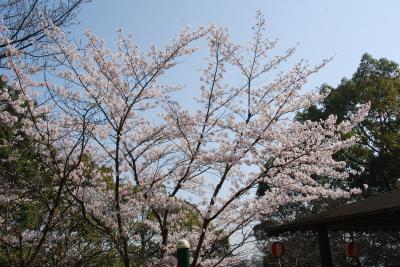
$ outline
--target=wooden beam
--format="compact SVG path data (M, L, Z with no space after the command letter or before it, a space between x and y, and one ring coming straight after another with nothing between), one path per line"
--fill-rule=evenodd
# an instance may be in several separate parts
M327 228L325 225L321 225L318 229L318 234L319 244L321 259L321 267L333 267L332 262L331 252L330 248L328 232Z

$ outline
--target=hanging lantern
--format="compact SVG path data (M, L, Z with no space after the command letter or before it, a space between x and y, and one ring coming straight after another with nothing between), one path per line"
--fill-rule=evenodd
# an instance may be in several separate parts
M281 242L273 242L271 246L271 252L273 257L279 258L283 256L285 251L285 248L283 243Z
M350 242L346 244L345 248L345 252L348 257L359 257L360 252L360 248L358 244L354 242Z

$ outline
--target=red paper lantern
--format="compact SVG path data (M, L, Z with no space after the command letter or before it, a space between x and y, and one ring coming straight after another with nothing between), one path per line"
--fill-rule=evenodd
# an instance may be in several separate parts
M282 242L273 242L271 246L271 252L273 257L279 258L283 256L285 251L285 248Z
M358 244L354 242L350 242L346 244L345 248L345 252L348 257L358 257L360 253L360 248Z

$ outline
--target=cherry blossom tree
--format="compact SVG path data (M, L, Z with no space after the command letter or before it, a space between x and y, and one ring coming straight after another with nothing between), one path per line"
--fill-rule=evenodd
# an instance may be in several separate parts
M338 190L328 184L319 184L313 177L323 175L333 181L346 178L345 163L333 160L332 154L355 143L354 138L344 140L341 136L362 120L369 108L363 105L351 120L337 124L334 115L323 121L299 123L292 120L294 113L321 100L319 93L303 89L309 76L319 71L328 61L311 67L302 59L289 70L279 72L278 68L292 56L296 49L290 48L281 56L271 56L277 41L269 41L264 37L265 21L262 14L258 13L253 38L248 46L237 45L229 37L227 30L212 25L192 31L185 29L171 42L162 49L151 47L147 52L140 50L131 37L121 32L114 50L106 48L104 42L91 33L86 33L87 42L83 50L70 43L57 26L44 23L45 34L53 40L47 49L53 56L57 67L47 69L41 82L34 82L38 77L35 69L18 59L18 51L12 51L15 57L9 57L10 83L20 93L18 100L13 100L4 92L2 99L29 118L18 119L14 114L2 112L1 119L11 124L19 122L21 131L34 141L56 179L55 186L59 193L49 207L48 213L40 228L29 237L34 246L27 263L33 263L39 251L56 239L66 237L54 230L62 209L63 198L68 199L86 222L104 238L104 248L114 248L125 266L136 266L133 256L136 247L147 248L149 243L156 244L156 251L145 259L145 266L166 266L174 263L173 253L177 239L187 238L193 247L192 266L221 266L241 260L240 248L250 240L252 225L260 218L284 204L301 201L305 202L321 197L340 198L359 192L359 189ZM200 74L201 86L192 109L187 109L172 96L182 87L163 83L159 80L169 70L175 67L180 58L188 56L195 52L192 42L206 40L209 52L206 65ZM254 197L255 189L260 181L268 183L269 189L262 198ZM8 223L2 216L2 224Z
M49 64L49 62L45 62L48 58L45 50L40 49L42 45L52 41L44 34L44 30L40 23L42 19L49 20L60 28L66 29L74 23L80 7L84 3L89 1L81 0L57 0L53 1L45 0L5 0L0 3L0 18L6 30L1 36L5 37L0 39L0 68L7 68L7 63L5 59L9 56L8 49L11 47L20 51L26 60L33 62L38 65Z

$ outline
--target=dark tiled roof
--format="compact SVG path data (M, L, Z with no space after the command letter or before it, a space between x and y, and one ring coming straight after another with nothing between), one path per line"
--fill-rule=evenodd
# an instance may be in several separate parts
M328 228L328 230L343 231L365 231L388 230L400 230L400 189L396 189L388 192L361 200L332 209L326 211L319 214L314 215L299 219L289 223L272 227L266 230L269 235L278 235L278 234L290 231L305 231L309 230L313 231L317 230L322 226Z

